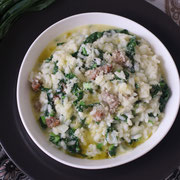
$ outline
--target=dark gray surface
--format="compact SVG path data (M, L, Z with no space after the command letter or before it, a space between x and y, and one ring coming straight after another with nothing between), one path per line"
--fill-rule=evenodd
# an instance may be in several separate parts
M160 144L158 145L151 151L142 157L130 163L114 168L102 170L81 170L63 165L50 158L42 152L40 150L32 141L27 134L22 124L18 114L16 102L16 84L19 68L23 58L28 48L38 35L49 26L58 21L64 18L74 14L86 12L107 12L116 14L127 17L139 23L147 28L155 34L166 46L172 55L178 67L180 67L180 32L178 27L172 20L159 10L144 1L135 1L115 0L107 1L101 0L97 1L93 0L86 1L80 0L75 1L71 0L60 0L44 11L25 15L14 25L8 35L0 44L0 57L1 97L1 109L0 140L9 155L21 169L35 179L41 180L42 179L62 179L60 180L69 179L87 180L90 179L110 179L117 180L121 179L126 180L134 179L143 180L159 180L164 178L180 164L180 115L179 115L170 131Z

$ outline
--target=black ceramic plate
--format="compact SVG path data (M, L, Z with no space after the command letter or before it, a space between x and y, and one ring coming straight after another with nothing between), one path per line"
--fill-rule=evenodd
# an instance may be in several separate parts
M36 13L28 14L22 17L13 27L6 38L0 43L0 79L1 85L0 92L1 96L0 101L1 116L0 125L0 140L7 153L20 168L31 177L38 180L53 179L53 180L60 179L82 180L95 179L99 180L103 179L124 180L136 179L141 180L159 180L165 177L175 168L180 164L180 113L178 116L173 126L167 136L163 139L161 143L148 153L142 157L130 163L113 168L102 170L84 170L68 167L52 159L45 154L35 145L27 134L21 122L18 112L16 102L16 85L19 68L25 54L30 45L41 32L54 23L68 16L85 12L108 12L127 17L139 23L144 26L152 32L161 40L171 53L175 61L177 66L180 66L180 28L172 22L173 21L159 10L144 1L110 0L91 0L87 1L83 0L57 0L56 3L44 11Z

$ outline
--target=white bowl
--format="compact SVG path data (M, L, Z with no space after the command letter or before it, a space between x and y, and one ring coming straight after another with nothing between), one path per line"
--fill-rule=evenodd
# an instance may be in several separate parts
M32 44L28 50L25 56L21 66L18 78L17 89L17 100L18 108L22 122L25 128L29 135L35 143L41 150L52 158L62 163L73 167L87 169L99 169L112 167L124 164L140 157L149 151L157 145L165 136L171 127L176 117L179 108L180 98L180 84L178 72L174 62L170 54L166 48L157 37L144 27L133 21L123 17L111 14L103 13L84 13L67 18L60 21L51 26L42 33L37 38ZM72 29L78 26L86 25L88 24L102 24L114 26L121 28L126 29L135 34L145 39L150 43L156 54L160 55L162 58L168 84L172 92L172 94L166 106L165 116L156 132L145 142L137 147L133 150L117 157L111 159L97 160L80 159L75 157L70 156L60 151L51 145L45 137L42 131L39 127L32 112L32 108L29 96L30 96L30 88L28 80L29 73L31 72L40 54L47 45L50 42L62 33Z

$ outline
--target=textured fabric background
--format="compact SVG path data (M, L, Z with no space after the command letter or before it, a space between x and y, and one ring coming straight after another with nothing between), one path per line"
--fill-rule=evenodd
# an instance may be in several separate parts
M31 180L19 170L8 157L5 153L2 147L0 145L0 180ZM177 23L180 27L180 0L145 0L150 3L169 15L175 23ZM164 179L166 180L180 180L180 167L178 167L166 178Z
M145 0L148 2L152 4L163 11L164 12L168 14L172 19L172 20L180 26L180 0Z

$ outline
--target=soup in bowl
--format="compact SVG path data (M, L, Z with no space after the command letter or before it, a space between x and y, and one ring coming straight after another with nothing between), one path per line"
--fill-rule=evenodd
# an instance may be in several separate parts
M48 155L62 163L75 167L90 169L95 169L111 167L125 163L137 158L144 154L154 147L166 134L175 120L179 105L179 79L176 67L169 53L163 44L151 33L147 29L132 21L119 16L103 13L88 13L70 17L59 22L49 28L38 37L27 52L20 70L18 81L17 92L18 106L22 121L28 133L36 144ZM170 104L174 103L174 109ZM172 78L174 82L172 86Z

